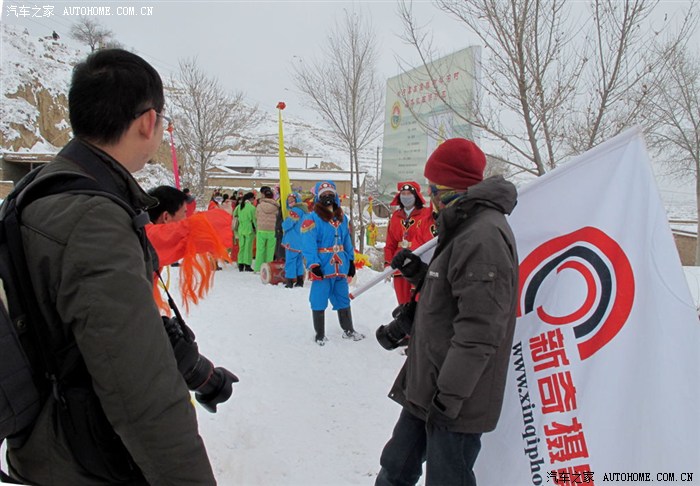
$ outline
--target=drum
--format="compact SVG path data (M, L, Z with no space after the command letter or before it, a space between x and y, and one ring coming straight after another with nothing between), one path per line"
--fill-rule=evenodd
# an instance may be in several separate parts
M261 281L265 284L277 285L277 284L285 282L285 268L284 270L285 262L283 261L273 261L271 262L262 264L260 270L260 275Z

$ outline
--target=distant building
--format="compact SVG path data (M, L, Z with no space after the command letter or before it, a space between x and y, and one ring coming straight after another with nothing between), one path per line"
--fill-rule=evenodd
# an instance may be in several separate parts
M229 153L217 157L215 164L241 173L249 174L258 169L274 169L279 167L279 158L277 154L240 154ZM301 156L295 155L286 155L286 160L288 169L340 169L342 168L334 164L323 161L323 157L308 155Z
M225 193L231 193L235 190L242 189L246 191L257 190L263 186L279 186L279 156L275 154L236 154L228 153L217 158L216 166L207 171L207 180L205 197L209 197L215 190L220 190ZM286 160L292 189L303 192L309 192L318 181L331 180L335 182L340 196L350 196L354 181L351 185L351 171L346 171L336 164L325 160L319 156L303 155L287 155ZM360 179L360 190L364 191L366 171L359 173Z
M56 153L26 153L2 152L0 155L0 199L4 199L18 181L36 167L50 162L54 157Z
M249 170L235 170L226 166L219 166L208 170L207 175L207 197L215 190L219 189L223 192L230 193L241 188L245 191L257 190L263 186L278 186L280 178L279 168L269 168ZM352 194L351 189L354 185L351 181L351 171L338 170L300 169L288 169L291 186L293 190L304 192L310 192L317 182L325 180L332 180L336 184L339 195L348 197ZM360 192L364 191L366 172L359 173L360 183Z

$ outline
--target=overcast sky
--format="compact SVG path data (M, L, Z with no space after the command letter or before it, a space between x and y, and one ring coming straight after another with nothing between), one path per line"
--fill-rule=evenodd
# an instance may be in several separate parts
M314 114L302 106L291 79L292 63L319 57L326 38L346 9L358 11L371 20L377 37L380 75L385 78L398 74L397 54L415 64L417 55L398 36L402 29L394 1L253 1L169 1L107 2L97 1L71 2L44 0L40 2L3 1L2 22L25 25L32 35L49 35L54 30L61 35L61 41L73 43L68 34L71 26L80 16L64 15L65 7L110 7L110 15L94 15L94 19L113 32L117 40L143 57L155 66L164 78L176 73L179 59L197 56L199 66L208 74L217 77L228 89L243 91L251 101L272 112L279 100L287 101L287 114L313 120ZM475 43L475 39L468 36L460 25L439 12L428 2L417 2L414 7L422 22L431 25L433 34L442 52L448 53ZM31 17L19 18L15 13L21 5L34 7L30 12ZM34 16L44 13L43 6L53 6L53 16ZM117 15L131 6L135 7L133 16Z
M110 6L110 15L93 15L94 19L114 32L116 39L126 47L138 53L155 66L165 79L176 73L179 59L197 57L199 66L209 75L216 76L225 87L233 91L243 91L250 101L271 112L280 99L287 103L286 115L302 117L310 121L318 120L313 111L303 106L292 82L292 63L319 57L325 40L346 9L358 11L370 19L377 36L378 66L379 75L385 79L398 74L397 55L414 66L420 63L414 50L399 38L403 29L397 13L397 0L333 1L230 1L89 1L70 2L46 0L38 2L12 0L2 2L2 22L25 25L33 36L49 35L54 30L60 35L62 42L75 43L69 36L70 26L79 19L79 12L65 12L66 7L96 8ZM427 25L441 54L447 54L477 43L477 39L459 23L438 10L427 1L414 1L414 9L421 24ZM671 1L662 0L658 15L679 16L679 12L688 6L690 0ZM587 1L570 0L585 16ZM29 16L22 18L17 15L21 6L25 6ZM44 16L46 6L53 6L53 16Z

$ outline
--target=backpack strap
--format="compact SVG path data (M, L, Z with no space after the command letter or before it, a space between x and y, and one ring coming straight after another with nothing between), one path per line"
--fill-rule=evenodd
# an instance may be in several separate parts
M40 404L45 402L46 398L52 391L57 394L59 377L66 373L62 364L58 358L52 342L49 326L39 309L38 300L33 287L26 261L26 256L21 233L21 201L30 202L41 194L38 189L32 189L35 180L40 172L38 170L31 173L8 198L3 205L1 227L9 261L8 267L14 287L7 290L9 305L7 309L21 345L31 365L34 381ZM21 445L26 437L24 432L8 438L8 443L14 447ZM75 344L65 350L66 356L79 353Z
M17 291L15 295L19 303L10 309L11 318L23 347L35 372L34 377L42 404L50 392L60 401L59 384L75 370L81 359L79 351L74 342L60 350L52 343L50 327L39 310L38 300L31 281L21 234L21 217L23 209L35 201L44 197L64 193L94 195L108 198L124 209L131 218L134 230L138 235L145 259L151 255L144 226L149 222L148 213L142 210L135 210L128 202L103 164L91 164L92 174L87 175L79 172L61 171L43 175L42 170L45 166L36 169L22 179L5 201L0 212L1 226L6 241ZM17 446L23 442L25 436L7 438Z
M8 311L21 345L32 367L36 389L39 393L39 404L43 404L51 392L59 403L63 401L60 390L60 383L80 365L81 355L74 341L63 349L58 350L52 341L49 326L39 309L38 302L29 274L21 231L21 215L24 208L40 198L63 193L94 195L108 198L124 209L131 218L134 230L138 236L146 260L152 255L144 226L150 222L147 212L142 209L134 209L104 163L86 164L85 160L94 159L96 154L81 142L77 141L65 147L59 155L73 162L83 169L85 173L64 171L43 175L44 165L32 171L19 182L0 208L0 229L5 240L9 257L9 270L17 288L13 293L16 303ZM10 447L21 447L32 427L26 427L24 431L6 439ZM0 468L0 481L10 483L16 482Z

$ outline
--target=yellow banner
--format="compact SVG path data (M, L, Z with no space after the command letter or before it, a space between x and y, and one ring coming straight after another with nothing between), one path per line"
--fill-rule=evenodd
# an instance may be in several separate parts
M282 111L286 106L284 102L279 102L277 105L279 117L279 153L280 191L280 206L281 204L283 218L288 217L288 211L286 202L288 197L291 193L291 185L289 177L284 146L283 130Z

